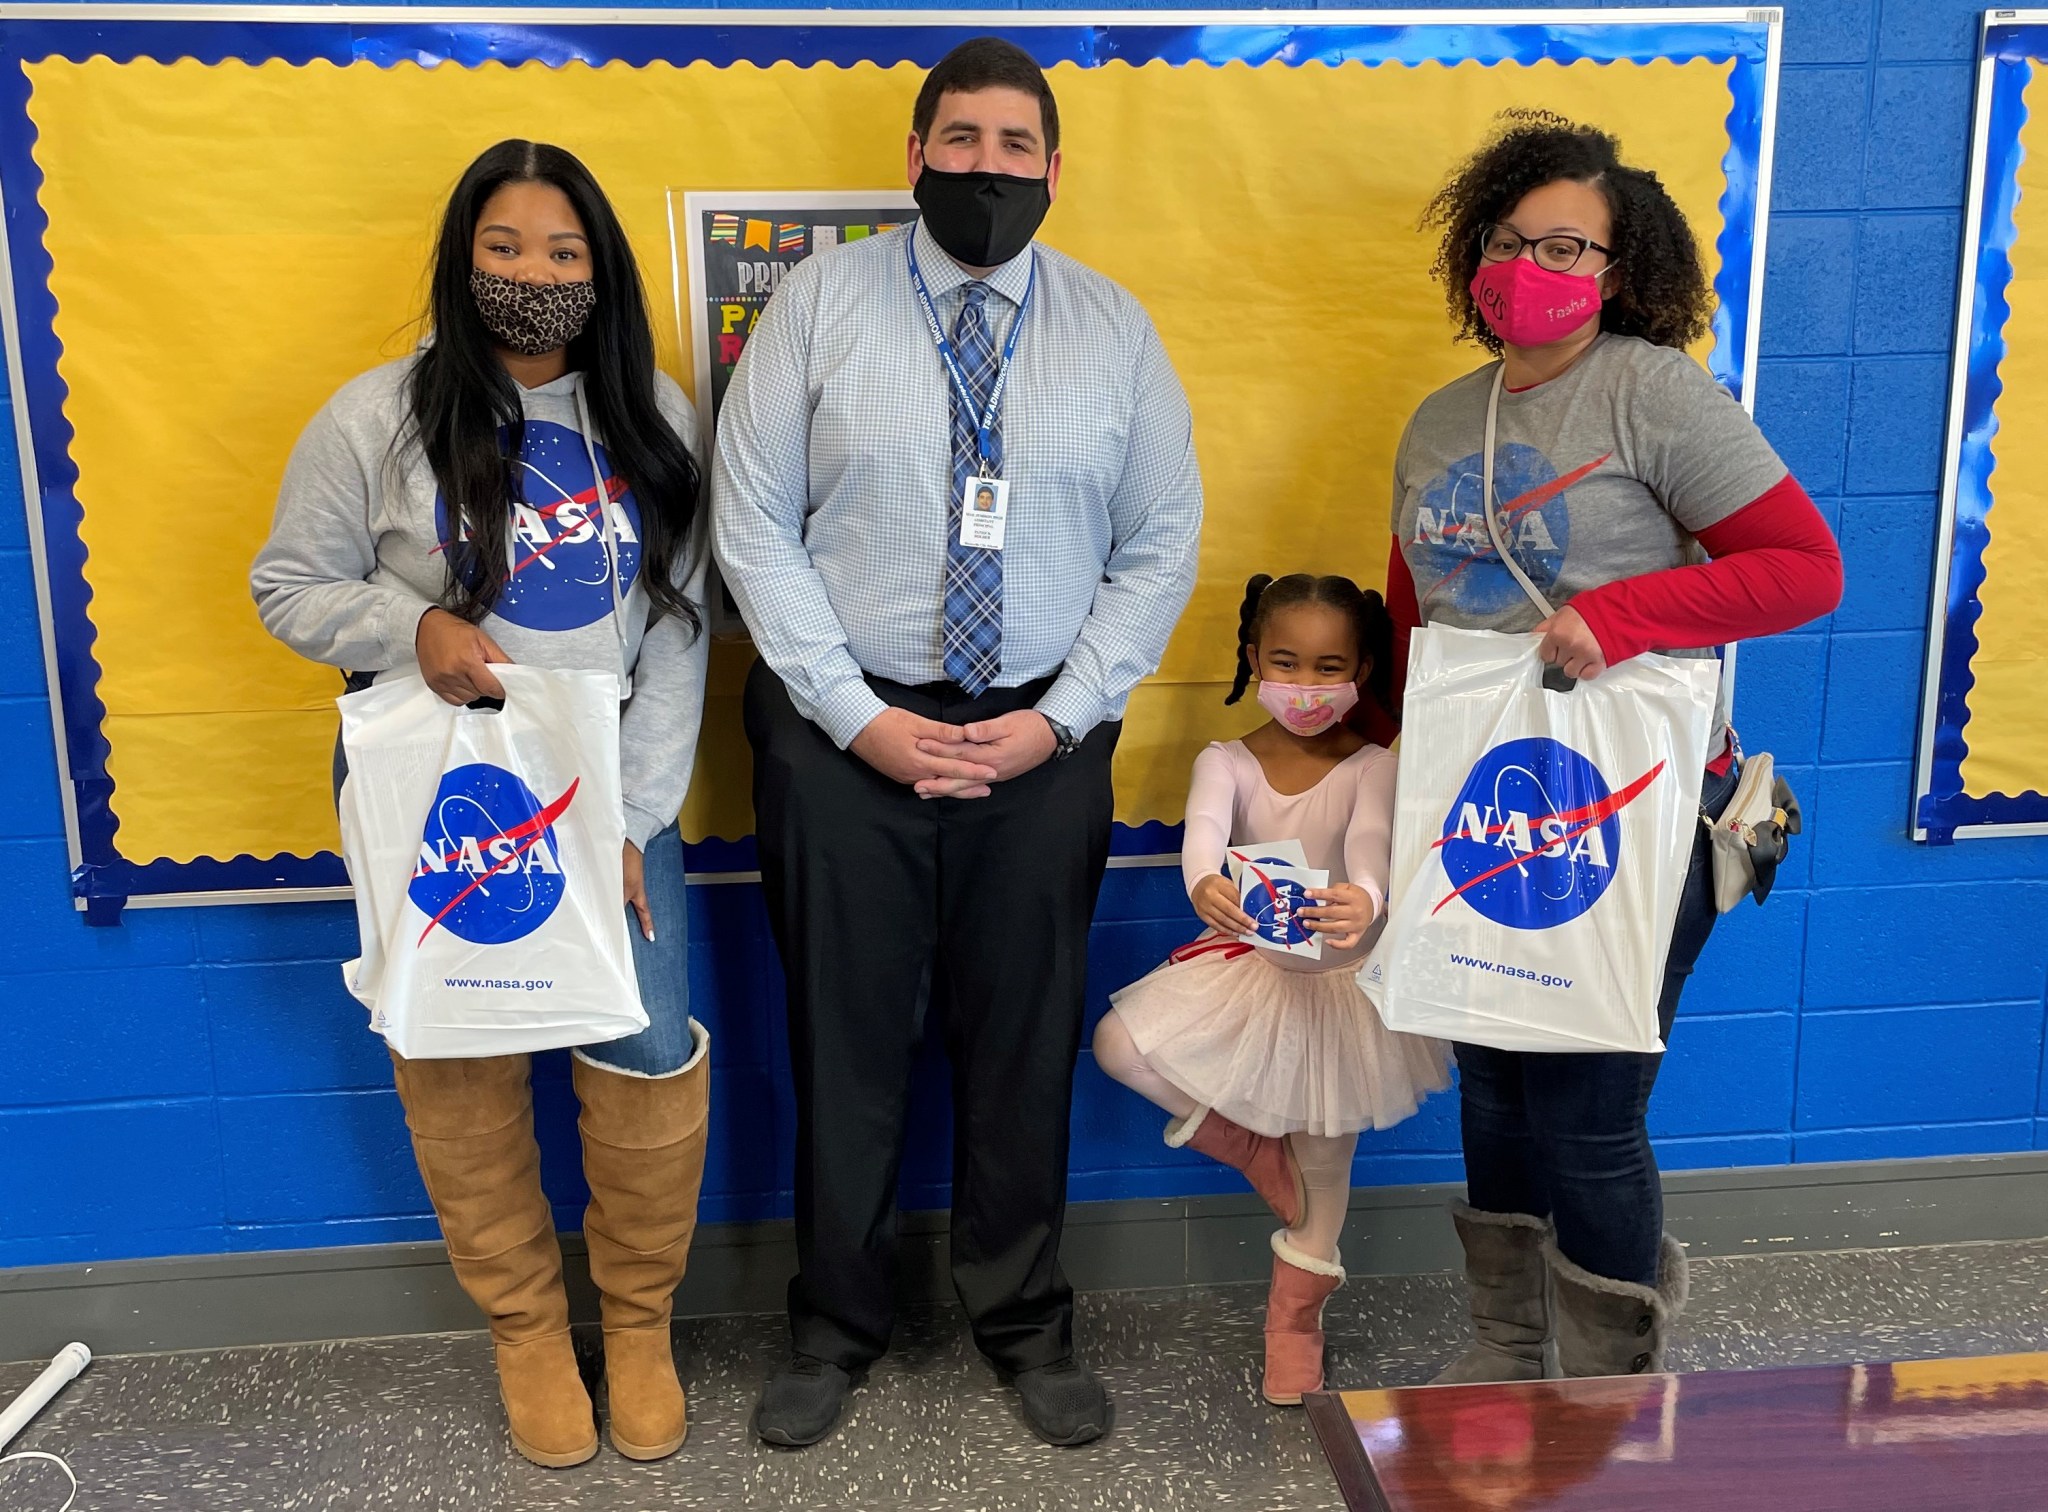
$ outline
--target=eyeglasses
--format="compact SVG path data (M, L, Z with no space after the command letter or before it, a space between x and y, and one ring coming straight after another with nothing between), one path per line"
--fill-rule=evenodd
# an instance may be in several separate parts
M1491 224L1481 230L1481 250L1483 259L1490 263L1503 263L1520 257L1526 249L1534 247L1534 262L1552 272L1570 272L1590 249L1611 257L1610 249L1586 238L1560 233L1530 240L1504 224Z

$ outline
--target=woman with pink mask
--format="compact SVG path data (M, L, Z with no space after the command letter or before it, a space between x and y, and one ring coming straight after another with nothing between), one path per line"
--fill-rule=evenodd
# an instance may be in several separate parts
M1390 689L1392 627L1382 599L1340 576L1252 577L1241 612L1233 704L1256 676L1259 704L1272 718L1240 740L1211 744L1197 757L1187 809L1182 868L1191 900L1207 931L1142 980L1115 995L1093 1041L1098 1065L1171 1115L1165 1138L1242 1171L1285 1227L1274 1234L1263 1391L1269 1402L1290 1406L1323 1383L1322 1305L1344 1278L1338 1242L1348 1205L1352 1159L1360 1130L1389 1127L1415 1113L1420 1098L1449 1084L1445 1045L1387 1031L1355 979L1384 919L1394 798L1394 757L1345 724L1364 689L1383 705ZM1299 841L1305 867L1329 873L1329 883L1293 901L1267 877L1273 910L1306 927L1277 932L1320 940L1314 956L1257 949L1245 937L1275 933L1272 917L1255 924L1225 863L1232 846L1243 848L1257 869L1265 848Z
M1435 264L1459 334L1498 358L1428 397L1411 419L1396 456L1388 601L1403 654L1410 629L1425 624L1541 634L1540 655L1572 679L1589 679L1646 650L1703 658L1729 642L1781 632L1832 611L1841 594L1841 559L1827 525L1743 408L1686 351L1709 331L1715 299L1687 220L1653 173L1623 162L1613 137L1546 113L1515 111L1439 191L1423 221L1443 234ZM1668 1326L1685 1302L1684 1251L1663 1232L1662 1192L1645 1118L1661 1055L1522 1053L1458 1044L1467 1201L1453 1210L1466 1258L1476 1342L1438 1379L1451 1383L1542 1377L1551 1348L1565 1376L1623 1375L1661 1369ZM1680 994L1716 918L1706 832L1701 828L1676 916L1659 1013L1667 1044ZM1742 756L1726 724L1711 744L1701 811L1717 817L1733 794ZM1497 548L1483 508L1484 446L1491 435ZM1523 576L1556 608L1536 609Z

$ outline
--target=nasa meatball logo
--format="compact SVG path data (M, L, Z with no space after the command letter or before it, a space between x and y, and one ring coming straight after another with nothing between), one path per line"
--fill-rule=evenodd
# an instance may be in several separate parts
M540 631L566 631L596 623L613 613L612 558L606 539L606 511L617 553L620 597L629 592L637 579L641 550L639 502L615 472L602 445L594 447L601 483L592 479L591 451L577 430L548 421L529 420L524 423L519 455L512 468L519 496L512 508L510 555L501 568L505 579L492 613L520 627ZM435 531L446 550L449 531L445 498L436 494ZM472 561L464 566L473 576L485 566ZM509 441L509 432L501 431L501 447Z
M428 816L408 895L428 920L421 943L439 927L472 944L496 945L524 938L545 922L559 905L566 887L553 825L570 808L581 780L572 780L565 791L546 804L514 773L484 762L456 767L443 776Z
M1434 914L1459 898L1490 921L1513 929L1546 930L1575 920L1594 906L1613 882L1621 853L1622 811L1651 787L1665 769L1663 762L1616 791L1588 757L1549 737L1527 737L1493 747L1474 766L1445 819L1437 849L1452 890L1437 903Z
M1465 615L1486 619L1525 604L1524 590L1500 560L1487 527L1483 505L1484 459L1477 451L1455 461L1423 488L1417 500L1414 527L1408 538L1408 555L1426 601L1441 601ZM1495 497L1498 520L1516 561L1541 589L1555 586L1569 548L1571 527L1570 490L1599 469L1609 458L1605 455L1560 474L1543 451L1521 443L1503 442L1495 451Z
M1274 879L1265 868L1292 865L1286 859L1277 857L1257 857L1246 861L1259 885L1245 897L1245 903L1260 938L1270 944L1291 947L1307 944L1312 936L1300 916L1301 910L1315 905L1302 884L1289 878Z

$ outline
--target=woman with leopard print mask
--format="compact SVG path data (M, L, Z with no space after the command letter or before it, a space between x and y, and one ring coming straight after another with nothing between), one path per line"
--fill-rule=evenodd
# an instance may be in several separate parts
M503 696L493 663L618 672L627 691L620 731L634 962L650 1026L636 1036L574 1051L572 1063L591 1199L583 1226L601 1302L612 1445L632 1459L660 1459L681 1445L688 1425L669 1334L671 1302L694 1231L708 1108L708 1035L687 1013L683 852L675 822L692 769L703 703L705 546L691 404L657 368L639 271L616 215L586 168L562 148L513 140L486 150L456 185L442 223L432 276L428 338L413 355L348 382L305 429L286 471L271 535L252 568L252 587L266 627L305 657L347 669L350 687L416 669L440 696L456 704ZM552 1213L540 1183L527 1056L409 1061L392 1056L417 1160L460 1283L488 1316L513 1443L540 1465L577 1465L597 1451L594 1412L574 1357Z

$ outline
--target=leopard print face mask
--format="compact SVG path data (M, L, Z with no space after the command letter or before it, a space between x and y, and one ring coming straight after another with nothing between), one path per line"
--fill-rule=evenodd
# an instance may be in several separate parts
M511 350L526 356L541 356L566 346L582 331L595 307L596 293L594 282L524 283L474 267L470 276L471 290L484 325L498 341Z

